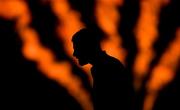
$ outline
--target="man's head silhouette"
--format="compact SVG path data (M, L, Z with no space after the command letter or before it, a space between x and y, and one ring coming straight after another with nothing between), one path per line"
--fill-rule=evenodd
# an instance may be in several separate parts
M99 41L98 36L92 31L88 29L84 28L74 34L72 38L73 45L74 51L73 56L74 56L79 60L79 64L83 66L84 65L90 63L92 63L96 57L96 55L100 52L101 52L100 44Z

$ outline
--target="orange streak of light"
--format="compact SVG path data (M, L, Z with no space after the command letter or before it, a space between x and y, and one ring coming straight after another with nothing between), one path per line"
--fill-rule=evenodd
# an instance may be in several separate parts
M82 28L84 28L84 24L80 21L80 13L79 13L76 11L72 10L67 0L52 0L51 3L51 5L56 16L58 17L61 24L57 27L57 31L61 40L63 41L63 45L66 52L68 56L74 60L76 64L86 72L89 77L89 79L92 85L93 81L92 76L91 77L90 71L91 65L87 65L82 67L78 64L78 62L76 58L71 55L73 55L73 51L72 38L73 34Z
M147 84L148 92L147 96L144 103L144 110L151 110L153 106L155 100L159 90L165 86L172 81L175 75L175 73L177 69L178 62L180 58L180 28L178 28L176 33L176 37L173 42L172 41L166 51L161 58L160 61L157 66L153 69L151 78ZM154 100L149 100L148 97L154 97Z
M10 19L17 17L15 16L20 16L23 12L21 11L24 11L26 7L24 7L23 2L20 2L20 0L1 0L0 3L0 15L5 18Z
M47 77L56 81L67 89L70 94L75 97L80 104L82 104L83 109L86 110L92 110L91 107L92 107L90 103L90 98L87 92L87 91L84 90L81 84L81 83L80 79L72 74L71 65L67 62L56 62L52 51L47 48L46 48L41 45L40 44L37 38L38 38L37 34L33 29L27 28L29 29L24 30L19 34L23 37L24 41L23 53L26 58L37 62L39 70L44 73ZM28 39L32 39L33 40L28 40ZM45 59L47 60L44 60Z
M107 0L98 0L97 2L96 0L95 14L97 21L97 23L102 30L106 33L107 37L107 39L104 39L101 43L102 49L104 50L110 55L120 60L121 61L125 64L126 51L121 47L122 41L120 35L119 37L118 29L118 25L120 20L120 16L117 9L118 7L118 6L122 5L123 1L124 0L111 0L113 1Z
M137 90L141 85L141 81L148 71L149 67L149 64L152 60L155 54L153 51L152 45L157 38L158 34L157 28L158 24L159 13L162 6L166 4L164 3L168 4L162 0L142 0L140 3L140 16L138 20L137 25L135 29L136 39L137 39L138 53L136 57L133 69L135 76L135 86Z
M29 27L28 26L29 23L31 19L31 17L29 13L25 2L21 0L8 0L4 2L0 2L0 6L4 6L0 8L0 16L2 16L8 19L10 19L17 18L17 22L16 27L17 25L17 30L23 43L22 51L24 56L28 59L36 62L39 70L47 77L56 81L61 85L65 87L71 95L75 97L75 98L82 106L84 110L92 110L92 107L90 99L89 93L83 89L82 84L81 86L81 81L78 77L73 75L71 69L71 67L70 63L66 62L59 62L55 61L55 57L53 53L50 49L47 48L42 46L38 38L38 35L35 30Z

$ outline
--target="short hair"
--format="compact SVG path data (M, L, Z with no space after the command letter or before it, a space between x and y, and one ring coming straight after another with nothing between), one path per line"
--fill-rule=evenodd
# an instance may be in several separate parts
M99 50L100 46L100 36L96 35L98 34L93 31L89 29L85 28L84 28L80 30L73 35L72 39L73 43L84 46L88 47L89 45L89 48L98 48Z

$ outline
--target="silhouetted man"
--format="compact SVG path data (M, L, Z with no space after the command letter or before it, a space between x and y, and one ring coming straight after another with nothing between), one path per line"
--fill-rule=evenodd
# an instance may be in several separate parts
M74 34L72 39L73 43L74 52L73 55L74 56L78 59L80 65L82 66L89 63L92 64L91 72L93 77L93 91L92 93L94 106L94 110L129 110L132 106L131 100L132 96L132 83L131 78L120 61L106 54L105 51L102 51L100 45L98 38L95 33L94 33L88 29L81 29L81 30Z

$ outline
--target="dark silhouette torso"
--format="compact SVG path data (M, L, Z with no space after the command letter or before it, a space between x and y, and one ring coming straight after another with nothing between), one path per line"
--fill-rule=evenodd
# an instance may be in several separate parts
M92 75L94 80L93 87L93 94L94 110L130 110L130 107L132 107L131 102L133 100L131 100L133 93L132 82L130 74L128 74L128 73L120 61L110 56L108 56L104 51L104 54L103 52L98 60L97 58L97 61L93 66L91 70Z

